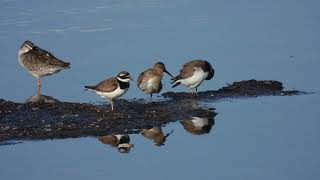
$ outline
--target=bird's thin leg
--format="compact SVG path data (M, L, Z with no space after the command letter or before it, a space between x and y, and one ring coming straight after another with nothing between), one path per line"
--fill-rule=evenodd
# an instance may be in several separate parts
M151 92L150 97L151 100L153 96L153 95Z
M114 109L113 100L112 99L110 100L111 106L112 112Z
M197 97L198 95L197 86L196 88L196 92L195 93Z
M40 96L41 84L41 79L39 79L41 78L37 79L37 95Z
M197 90L191 89L192 94L198 96ZM196 87L196 89L197 89L197 88Z

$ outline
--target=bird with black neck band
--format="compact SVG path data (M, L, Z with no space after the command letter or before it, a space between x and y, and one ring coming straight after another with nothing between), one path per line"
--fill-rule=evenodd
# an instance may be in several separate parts
M114 110L114 100L120 97L126 93L130 86L129 80L133 80L130 75L127 71L122 71L115 77L110 78L102 81L96 85L90 86L85 86L85 88L91 90L95 92L99 95L104 98L106 98L110 101L111 105L111 109Z

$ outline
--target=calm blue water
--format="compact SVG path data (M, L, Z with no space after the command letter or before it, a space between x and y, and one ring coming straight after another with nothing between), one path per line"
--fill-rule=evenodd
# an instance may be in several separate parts
M216 77L202 86L199 90L216 89L234 81L249 79L275 79L283 82L288 89L297 89L316 93L309 95L286 97L264 97L249 99L222 101L207 105L217 108L216 124L209 134L198 136L188 134L179 123L172 123L162 129L166 132L175 131L168 139L165 146L157 147L149 140L140 135L130 135L131 141L135 146L129 154L119 154L116 149L101 143L96 138L85 138L21 143L16 145L0 146L0 179L130 179L251 179L320 179L319 136L320 83L319 79L320 71L319 1L238 1L234 2L218 1L193 1L189 0L167 1L154 0L94 1L83 2L75 1L23 1L7 0L0 2L0 42L1 56L0 77L1 83L0 98L21 102L36 93L36 80L19 65L17 58L17 51L23 41L29 39L63 59L72 63L72 68L43 79L42 93L56 98L62 101L87 102L104 102L101 98L92 93L83 91L83 85L93 84L105 78L116 75L119 71L128 70L136 80L139 73L157 61L162 60L172 74L176 74L182 64L191 59L201 58L210 61L216 69ZM123 98L148 98L133 85ZM168 83L170 78L164 77L164 91L172 90ZM175 91L186 91L182 86Z

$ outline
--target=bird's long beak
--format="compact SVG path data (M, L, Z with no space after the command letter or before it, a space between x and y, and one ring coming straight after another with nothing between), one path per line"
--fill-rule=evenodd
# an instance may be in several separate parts
M128 78L132 81L134 81L134 79L130 77Z
M173 79L173 75L170 73L165 69L164 72L171 76Z

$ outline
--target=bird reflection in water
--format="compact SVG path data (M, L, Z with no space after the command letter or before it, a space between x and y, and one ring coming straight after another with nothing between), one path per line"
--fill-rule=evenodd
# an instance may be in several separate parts
M211 130L214 125L214 118L205 118L195 117L191 117L191 118L186 120L180 121L184 128L188 133L196 135L200 135L210 133Z
M103 144L107 144L113 146L111 147L117 148L120 153L129 153L132 147L134 147L134 144L130 144L130 138L128 134L119 134L117 135L112 135L102 136L98 137L99 141L103 143Z
M60 101L50 96L44 95L39 94L41 95L36 94L38 95L34 95L30 97L26 100L26 103L55 103L60 102Z
M165 142L167 137L171 135L173 133L173 129L169 134L168 132L165 136L164 134L161 127L154 127L150 129L141 129L141 134L145 137L149 139L153 140L153 141L156 146L160 146L164 145Z

